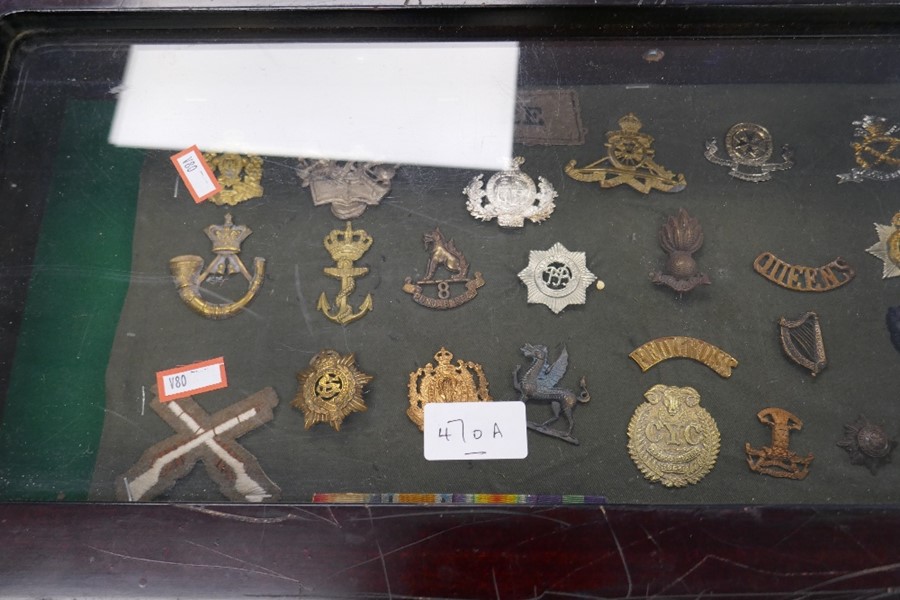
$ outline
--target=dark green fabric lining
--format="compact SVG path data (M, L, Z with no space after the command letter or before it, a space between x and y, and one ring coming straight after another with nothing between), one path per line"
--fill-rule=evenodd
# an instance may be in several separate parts
M29 291L0 429L0 500L86 500L104 418L105 404L105 374L114 335L129 282L137 190L143 152L109 146L106 139L115 104L111 102L72 101L67 108L53 172L54 179L44 213Z

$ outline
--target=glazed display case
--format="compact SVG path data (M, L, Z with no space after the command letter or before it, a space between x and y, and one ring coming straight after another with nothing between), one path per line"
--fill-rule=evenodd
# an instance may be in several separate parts
M537 597L546 594L606 596L761 593L859 597L896 584L899 470L891 461L899 429L894 384L900 371L900 205L895 201L900 169L899 8L887 5L589 7L570 6L192 7L11 5L5 15L0 144L2 318L0 342L0 515L15 553L0 561L0 592L20 596L47 576L45 593L134 595L271 594ZM57 535L64 552L47 553Z

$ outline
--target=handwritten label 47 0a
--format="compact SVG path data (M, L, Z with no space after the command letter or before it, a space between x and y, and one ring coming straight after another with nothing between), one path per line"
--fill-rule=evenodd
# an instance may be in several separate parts
M199 149L195 145L170 157L172 162L187 188L196 203L202 202L222 190L222 186L215 176Z
M165 402L182 398L213 390L227 387L227 380L223 356L212 359L157 372L156 376L160 402Z
M525 404L517 401L501 402L428 403L424 408L424 456L429 461L450 460L522 459L528 455Z

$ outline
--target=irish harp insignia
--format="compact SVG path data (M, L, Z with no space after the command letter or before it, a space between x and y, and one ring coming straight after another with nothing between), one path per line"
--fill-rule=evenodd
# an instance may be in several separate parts
M814 377L826 367L827 362L819 317L815 312L807 312L794 321L783 317L779 319L780 339L783 350L790 359L799 365L808 369Z

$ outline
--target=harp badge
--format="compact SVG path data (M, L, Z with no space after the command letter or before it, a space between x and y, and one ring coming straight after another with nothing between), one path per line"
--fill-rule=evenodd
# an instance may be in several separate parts
M457 360L453 365L453 354L442 347L434 356L437 365L430 363L409 375L408 392L409 406L406 412L411 421L424 431L424 408L427 403L468 402L479 402L492 401L488 388L488 384L481 365L470 361Z
M308 368L296 375L300 388L291 405L304 412L304 428L309 429L314 425L321 422L328 422L336 431L340 431L343 419L353 412L360 412L368 410L362 398L364 385L371 381L373 377L358 370L355 364L355 358L353 354L342 356L334 350L322 350L313 357Z
M429 308L438 309L450 309L462 305L475 297L478 289L485 283L481 273L476 271L473 279L468 276L469 265L467 259L455 246L452 239L446 239L437 227L423 236L423 241L430 254L425 275L413 284L412 278L407 277L402 289L412 295L414 301ZM449 274L449 278L439 279L435 277L438 268L443 267ZM427 295L422 291L426 288L436 288L437 297ZM451 296L453 286L465 286L456 296Z
M874 224L879 241L867 249L868 252L883 261L883 279L900 276L900 211L893 216L890 225Z
M730 168L729 175L740 180L756 183L771 180L771 172L786 170L793 166L793 153L788 146L782 146L781 153L782 162L778 163L769 162L773 152L772 136L765 127L751 123L737 123L729 129L725 137L725 148L728 158L719 157L717 143L714 138L706 141L705 158L713 164Z
M263 162L261 157L253 155L246 156L232 153L219 154L215 153L204 153L204 157L216 175L219 182L223 186L223 190L209 199L214 204L233 206L245 201L263 196L264 190L260 183L263 169Z
M791 431L799 431L803 425L802 421L790 412L780 408L769 407L760 411L757 416L761 423L768 425L772 428L771 446L765 446L761 449L755 449L749 443L745 443L745 450L749 467L752 471L774 477L801 480L808 475L809 467L814 458L812 454L802 457L790 450L789 445Z
M549 218L555 208L554 199L558 196L553 186L543 177L538 177L539 185L536 187L533 179L518 168L526 160L521 157L514 157L511 169L496 173L484 184L482 175L473 178L463 192L468 198L466 206L472 216L483 221L489 221L496 218L501 227L523 227L525 218L537 224Z
M576 160L571 160L565 167L565 173L575 180L587 182L598 182L602 188L612 188L621 185L627 185L640 192L647 194L653 189L665 192L679 192L686 188L686 181L683 174L676 174L666 169L654 161L653 137L640 131L643 123L633 114L629 113L618 121L621 130L606 133L607 140L606 144L607 156L583 167L576 167Z
M852 168L850 172L837 175L839 183L852 182L859 183L866 179L885 182L900 179L900 157L895 155L900 147L900 138L896 135L900 130L900 126L894 124L888 127L885 118L876 116L866 115L861 120L851 122L855 127L853 136L861 141L851 143L857 167Z
M814 377L827 366L827 361L819 317L815 312L806 312L794 321L783 317L778 321L781 344L786 355L795 363L809 370Z

